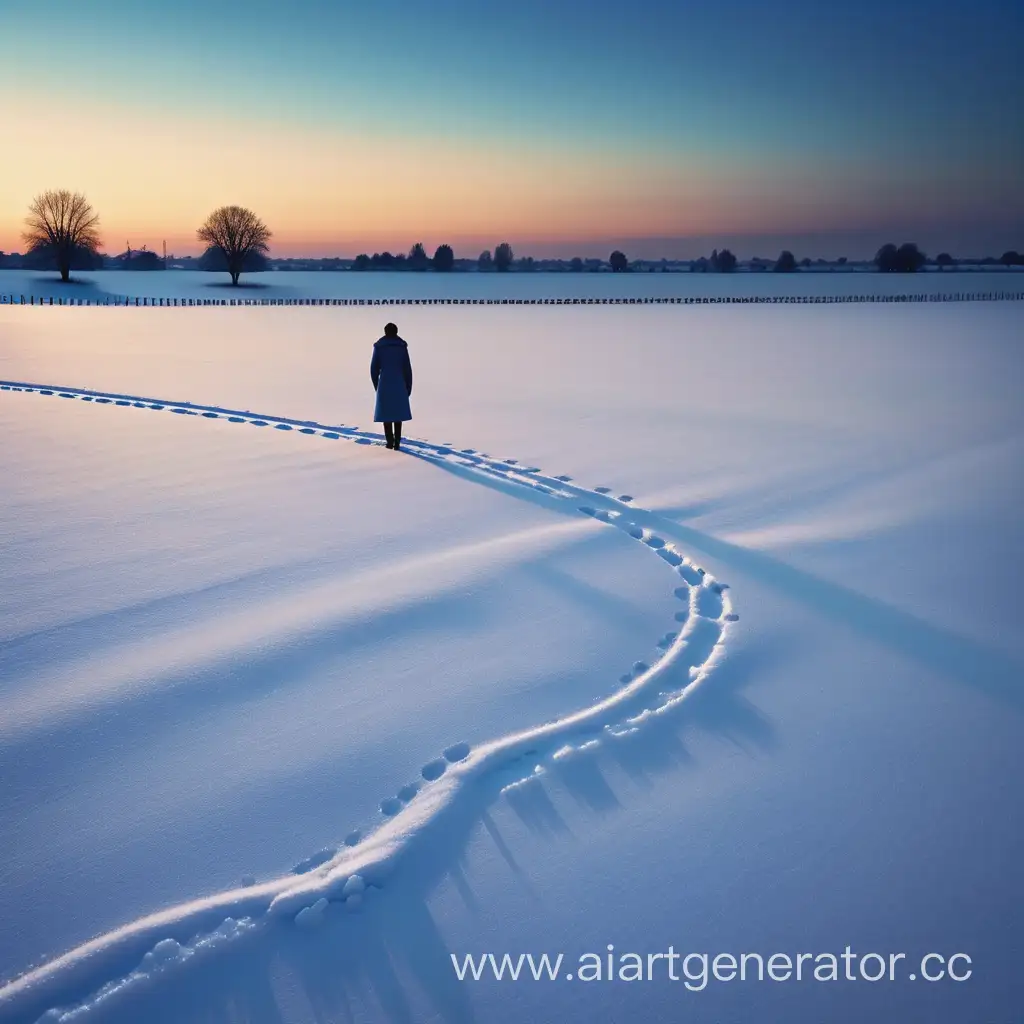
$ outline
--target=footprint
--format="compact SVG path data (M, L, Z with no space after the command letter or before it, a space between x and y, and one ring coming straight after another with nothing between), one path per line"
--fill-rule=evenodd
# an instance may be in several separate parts
M443 752L444 757L451 763L459 762L465 760L468 756L470 752L470 744L465 742L460 742L446 748Z
M404 803L408 803L417 795L419 788L417 784L412 783L403 787L398 791L398 798Z
M611 488L603 486L599 486L594 488L595 493L606 494L611 493Z
M632 681L633 677L632 673L627 673L619 677L619 682L624 685L629 683Z
M251 420L247 422L249 422L253 425L261 427L268 425L267 421L259 420Z
M117 400L115 403L116 405L124 407L125 406L130 406L132 403L126 400Z
M245 421L243 417L235 416L228 417L228 421L232 423L244 423Z
M381 802L380 807L381 812L386 816L391 817L399 813L402 808L402 804L397 798L387 798Z
M680 610L675 613L674 616L674 620L681 623L687 621L689 612L685 610Z
M665 561L674 566L682 565L683 558L676 552L667 548L663 548L658 551L659 556L662 557Z
M691 566L685 562L677 567L677 573L693 586L699 586L701 583L701 575Z
M678 635L676 632L667 632L659 641L657 645L659 648L665 650L672 646Z
M359 844L362 837L360 830L354 830L345 837L344 842L345 847L353 847Z
M665 543L664 539L656 535L652 535L645 540L645 543L653 549L659 549L664 547Z
M636 661L633 666L633 670L634 674L639 675L649 670L649 666L644 661Z
M629 536L635 539L642 540L644 535L642 528L635 526L633 526L628 529Z
M688 601L689 599L689 587L682 586L676 588L673 593L675 597L681 600Z
M596 510L588 506L579 506L578 511L586 515L591 516L596 516Z
M568 475L560 475L554 478L562 482L570 482L572 479L572 477Z
M725 620L730 622L734 621L738 621L739 617L737 613L727 613L724 617Z
M424 779L428 781L435 781L443 775L447 768L447 763L443 758L439 758L425 764L421 770L421 774Z
M331 848L324 848L310 856L297 863L292 869L292 874L303 874L311 871L332 859L335 855L337 851Z
M99 398L99 397L94 400L98 403L103 404L110 404L111 400L107 398Z
M300 428L299 432L307 435L311 435L316 433L315 429L308 427Z
M205 412L201 415L205 418L219 418L219 414L214 412Z
M149 408L153 410L162 410L166 407L162 404L158 403L149 404ZM101 399L97 399L97 401L104 401Z
M59 397L72 399L77 397L76 395L68 393L59 393Z
M340 435L335 432L326 431L321 434L322 437L329 439L339 439Z
M289 431L293 429L291 425L282 423L275 424L275 429L285 431Z
M628 503L634 500L632 495L627 494L623 494L618 496L618 500L621 502Z

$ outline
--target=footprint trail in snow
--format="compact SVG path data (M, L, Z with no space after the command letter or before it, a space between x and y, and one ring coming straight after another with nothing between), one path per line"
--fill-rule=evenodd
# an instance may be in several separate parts
M657 514L637 507L628 493L615 496L610 486L580 487L567 475L549 476L514 459L498 459L471 449L407 438L402 441L408 453L479 482L524 493L558 511L589 517L623 531L650 555L662 559L675 577L673 625L655 644L659 654L651 664L639 660L614 681L611 694L591 706L552 721L474 746L457 741L423 765L417 778L380 801L381 825L366 836L352 831L338 848L314 851L285 876L260 883L249 878L237 889L165 909L100 936L0 988L0 1021L80 1021L134 988L198 958L206 960L222 947L279 921L302 928L315 928L329 912L357 912L371 891L384 887L405 856L432 839L436 823L485 780L512 802L559 766L640 732L648 720L676 710L719 662L730 623L737 619L726 587L656 534ZM354 427L254 414L249 411L31 383L0 381L0 390L223 421L366 445L383 444L380 435Z

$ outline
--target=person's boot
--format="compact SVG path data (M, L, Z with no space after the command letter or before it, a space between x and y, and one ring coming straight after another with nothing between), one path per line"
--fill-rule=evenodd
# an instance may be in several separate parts
M401 438L401 431L402 425L400 420L394 423L394 450L400 450Z
M391 422L384 422L384 430L387 449L392 449L396 447L394 434Z

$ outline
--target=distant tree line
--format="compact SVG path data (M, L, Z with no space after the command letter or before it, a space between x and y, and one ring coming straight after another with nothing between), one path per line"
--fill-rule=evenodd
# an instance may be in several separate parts
M449 272L458 269L500 273L558 269L573 272L598 272L606 268L615 273L655 269L655 262L639 260L631 262L622 250L613 250L607 259L535 260L531 255L518 258L507 241L481 253L475 260L456 260L452 245L442 244L429 257L422 242L416 242L406 254L361 253L353 260L270 261L269 254L270 230L253 211L233 204L215 209L197 231L197 239L206 245L201 258L186 261L205 271L227 273L235 286L243 273L256 273L287 263L313 264L322 269ZM62 281L68 281L72 271L101 269L166 270L165 260L144 247L135 250L127 243L125 251L111 258L100 252L99 218L84 195L64 190L43 192L30 203L23 239L26 245L25 255L0 253L0 267L59 271ZM916 243L908 242L898 246L890 242L879 248L872 262L878 271L888 273L914 273L931 264L941 271L959 263L946 251L929 260ZM745 264L752 270L792 273L818 265L848 265L846 256L832 263L805 257L799 261L790 250L783 250L775 261L754 257ZM672 266L700 273L732 273L740 263L730 249L714 250L710 256L688 261L673 261ZM998 258L990 257L970 262L974 265L1024 266L1024 258L1018 250L1008 250ZM661 260L660 270L669 270L669 261Z
M453 269L455 261L454 252L451 246L444 244L437 247L433 257L429 257L422 242L417 242L411 248L408 254L400 254L394 255L388 251L381 253L375 253L371 256L365 253L359 254L352 263L351 269L357 271L380 270L400 270L423 271L432 270L447 272Z

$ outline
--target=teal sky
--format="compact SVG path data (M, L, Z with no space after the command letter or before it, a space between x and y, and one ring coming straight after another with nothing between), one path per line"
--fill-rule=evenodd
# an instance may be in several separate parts
M627 244L631 255L689 256L727 243L745 254L774 255L783 245L815 255L866 255L884 241L916 239L928 250L970 254L1024 246L1024 67L1024 4L1016 0L775 4L738 0L726 4L555 0L503 4L464 0L341 2L44 2L0 5L0 90L15 113L0 173L0 248L15 249L25 206L37 189L62 186L88 191L110 231L171 238L184 252L205 209L224 201L250 202L275 230L276 252L352 255L357 248L407 249L412 241L453 242L459 255L473 255L503 239L537 255L606 254L608 244ZM75 155L60 166L60 135L75 137ZM148 174L153 184L147 197L137 183Z

